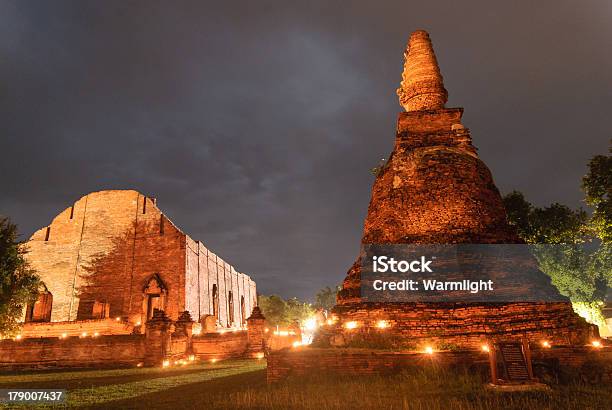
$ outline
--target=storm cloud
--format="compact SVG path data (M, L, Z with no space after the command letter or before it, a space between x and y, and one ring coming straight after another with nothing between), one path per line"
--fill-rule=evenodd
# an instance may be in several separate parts
M319 287L340 283L357 254L373 177L369 170L391 151L399 106L395 92L400 80L404 48L411 30L429 30L450 97L447 106L465 107L464 121L502 193L517 188L539 206L559 201L573 207L583 206L580 182L590 156L607 152L612 108L612 4L608 1L466 2L265 1L249 2L159 1L2 1L0 7L0 213L12 217L26 238L36 229L48 224L52 217L86 193L104 189L135 189L158 199L158 205L178 226L258 281L259 292L311 298Z

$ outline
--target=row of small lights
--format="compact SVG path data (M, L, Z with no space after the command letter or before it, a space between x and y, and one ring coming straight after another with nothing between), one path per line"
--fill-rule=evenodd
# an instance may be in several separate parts
M376 322L376 327L380 329L385 329L391 326L390 325L389 322L384 320L380 320ZM349 330L355 329L359 326L358 322L354 321L349 321L344 324L344 327ZM600 340L593 340L590 345L595 348L602 348L603 346ZM435 352L431 346L426 346L423 353L429 354L433 354ZM542 347L547 348L551 348L552 344L548 341L542 341L541 343ZM486 344L481 345L481 350L485 352L490 352L490 347ZM328 319L326 323L330 325L334 323L333 319Z
M14 340L18 341L23 339L21 338L23 338L21 334L14 336ZM61 339L65 339L69 336L68 335L67 333L63 333L58 337ZM88 333L86 332L82 332L79 336L79 337L84 338L88 336ZM94 332L91 337L96 337L100 336L99 332Z
M65 339L69 336L68 335L67 333L63 333L58 337L61 339ZM88 332L83 332L78 336L82 338L83 338L88 336ZM14 336L14 340L18 340L17 341L22 339L22 335L21 334ZM97 337L100 335L97 331L92 334L92 337ZM118 322L121 321L121 317L117 317L114 319ZM141 322L139 321L135 323L135 326L140 326Z
M222 329L217 332L223 334L227 332L245 331L246 327L243 329L234 328L232 329ZM199 335L201 332L200 328L193 331L193 335ZM60 335L60 339L64 339L68 337L67 333L63 333ZM22 340L22 335L20 334L14 337L14 340ZM80 333L80 337L87 337L89 333L85 332ZM91 337L99 337L99 332L95 331ZM137 321L133 326L141 326L141 321ZM121 317L116 317L114 321L121 322Z
M183 359L175 360L176 361L172 362L169 360L164 360L162 363L162 367L167 368L165 367L169 367L173 364L175 365L179 365L183 366L189 364L189 362L191 362L195 361L195 355L189 355L187 359L188 360Z
M189 355L187 360L183 359L176 360L173 362L167 359L162 362L162 367L166 368L175 365L185 365L190 363L188 362L194 362L196 359L195 355ZM254 357L259 360L264 359L264 353L260 352ZM217 363L220 359L216 358L212 358L208 361L213 364ZM138 363L137 367L142 367L142 363Z

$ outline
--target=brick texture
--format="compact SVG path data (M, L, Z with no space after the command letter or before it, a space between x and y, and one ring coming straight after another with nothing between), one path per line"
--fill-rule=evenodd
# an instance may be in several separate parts
M414 352L393 352L363 349L328 349L301 348L270 352L267 358L267 382L277 382L289 376L300 376L323 373L344 376L380 375L397 373L403 369L416 367L449 368L458 367L467 369L472 373L477 372L488 378L489 373L489 360L486 352L469 350L436 352L432 355ZM586 382L601 383L612 383L612 351L595 349L587 347L574 347L560 346L549 349L532 348L532 360L535 377L547 382L554 382L564 377L575 378Z
M444 108L446 95L427 33L420 31L411 36L399 101L409 110L399 114L394 149L385 165L379 169L373 186L361 244L517 244L521 242L507 222L502 199L488 168L478 156L469 131L461 122L463 108ZM397 337L422 339L435 337L452 339L456 343L472 345L485 335L523 336L535 341L550 334L564 342L581 343L592 336L591 326L573 312L570 302L549 303L463 304L438 303L420 304L386 304L366 303L360 298L361 276L360 258L356 260L344 280L334 311L339 320L331 331L322 333L317 339L334 339L339 343L351 337L341 326L348 321L355 321L367 327L379 320L386 320L393 324L387 331ZM525 260L525 266L535 266L535 282L543 293L559 295L547 276L538 270L534 260ZM495 272L501 277L515 275L509 272ZM564 300L560 297L551 300Z
M238 271L199 242L192 239L173 224L157 206L155 200L132 190L113 190L96 192L86 195L55 217L50 225L34 233L27 244L28 250L27 259L40 276L53 296L51 322L60 322L92 319L93 304L97 301L109 304L110 318L118 317L130 324L145 323L149 312L147 286L157 292L161 290L162 296L153 307L160 307L175 321L181 311L188 310L194 319L213 314L212 293L214 285L218 290L218 325L225 327L240 327L246 320L244 312L250 312L256 303L256 284L250 277ZM231 291L233 303L228 300ZM233 306L233 315L228 311Z

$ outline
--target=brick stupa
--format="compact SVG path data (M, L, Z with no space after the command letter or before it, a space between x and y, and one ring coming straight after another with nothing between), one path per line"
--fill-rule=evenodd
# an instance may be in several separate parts
M508 223L502 199L488 168L478 156L469 132L461 123L463 108L445 108L447 94L428 33L423 30L411 34L406 53L401 85L397 92L401 104L406 111L399 114L394 149L387 162L379 171L374 183L361 244L517 244L522 243ZM449 343L464 346L480 345L483 341L498 338L526 338L536 341L544 339L563 344L587 343L593 328L574 313L570 303L560 298L558 302L466 303L365 303L360 294L361 268L359 257L348 273L338 297L333 313L338 320L320 333L319 340L338 346L350 345L350 340L358 335L367 338L368 332L375 333L376 323L381 320L388 324L385 333L417 343ZM350 330L345 327L350 321L356 328ZM546 276L547 286L552 286Z

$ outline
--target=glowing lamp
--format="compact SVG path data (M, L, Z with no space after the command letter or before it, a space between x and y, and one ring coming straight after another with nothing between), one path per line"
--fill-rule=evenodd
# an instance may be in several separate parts
M115 321L116 320L118 323L121 319L121 317L116 317Z
M490 350L489 346L487 344L483 344L481 347L481 350L484 352L489 352Z
M61 336L62 339L65 339L67 337L67 333L62 333Z
M214 358L211 358L213 359L210 359L211 364L212 363L216 363L218 359Z
M551 348L551 345L549 341L543 341L542 343L542 347L547 348Z
M349 330L357 328L358 326L357 322L353 321L350 321L345 324L346 329L350 329Z
M599 348L603 347L601 341L597 340L593 340L595 341L591 341L593 342L591 343L593 347L598 348Z
M135 326L140 326L141 325L141 321L139 321L135 323Z
M314 318L310 318L305 321L304 324L305 329L306 329L311 331L316 329L317 325L317 323L316 318L312 317Z
M331 325L333 324L333 320L331 319L327 319L326 322L327 325Z
M15 340L20 340L22 339L22 335L20 334L19 334L15 336Z
M269 331L269 328L265 328L264 331L266 333L270 332Z
M189 361L195 361L195 355L189 355L188 358Z
M142 367L143 365L142 361L141 363L140 361L139 364L138 362L136 366L138 367Z
M295 348L296 348L302 345L302 343L298 341L294 341L296 342L293 342L292 346Z
M98 332L94 332L93 337L98 337L99 335L99 333Z
M87 335L87 332L82 332L81 336L84 337L88 336Z
M264 357L264 353L257 353L256 358L259 359L263 359Z
M376 327L380 329L384 329L389 327L389 323L387 321L383 320L379 320L376 324Z
M170 361L168 360L164 360L162 363L162 367L169 367L170 365Z
M425 349L425 353L431 355L435 352L434 351L432 347L430 346L426 346Z

